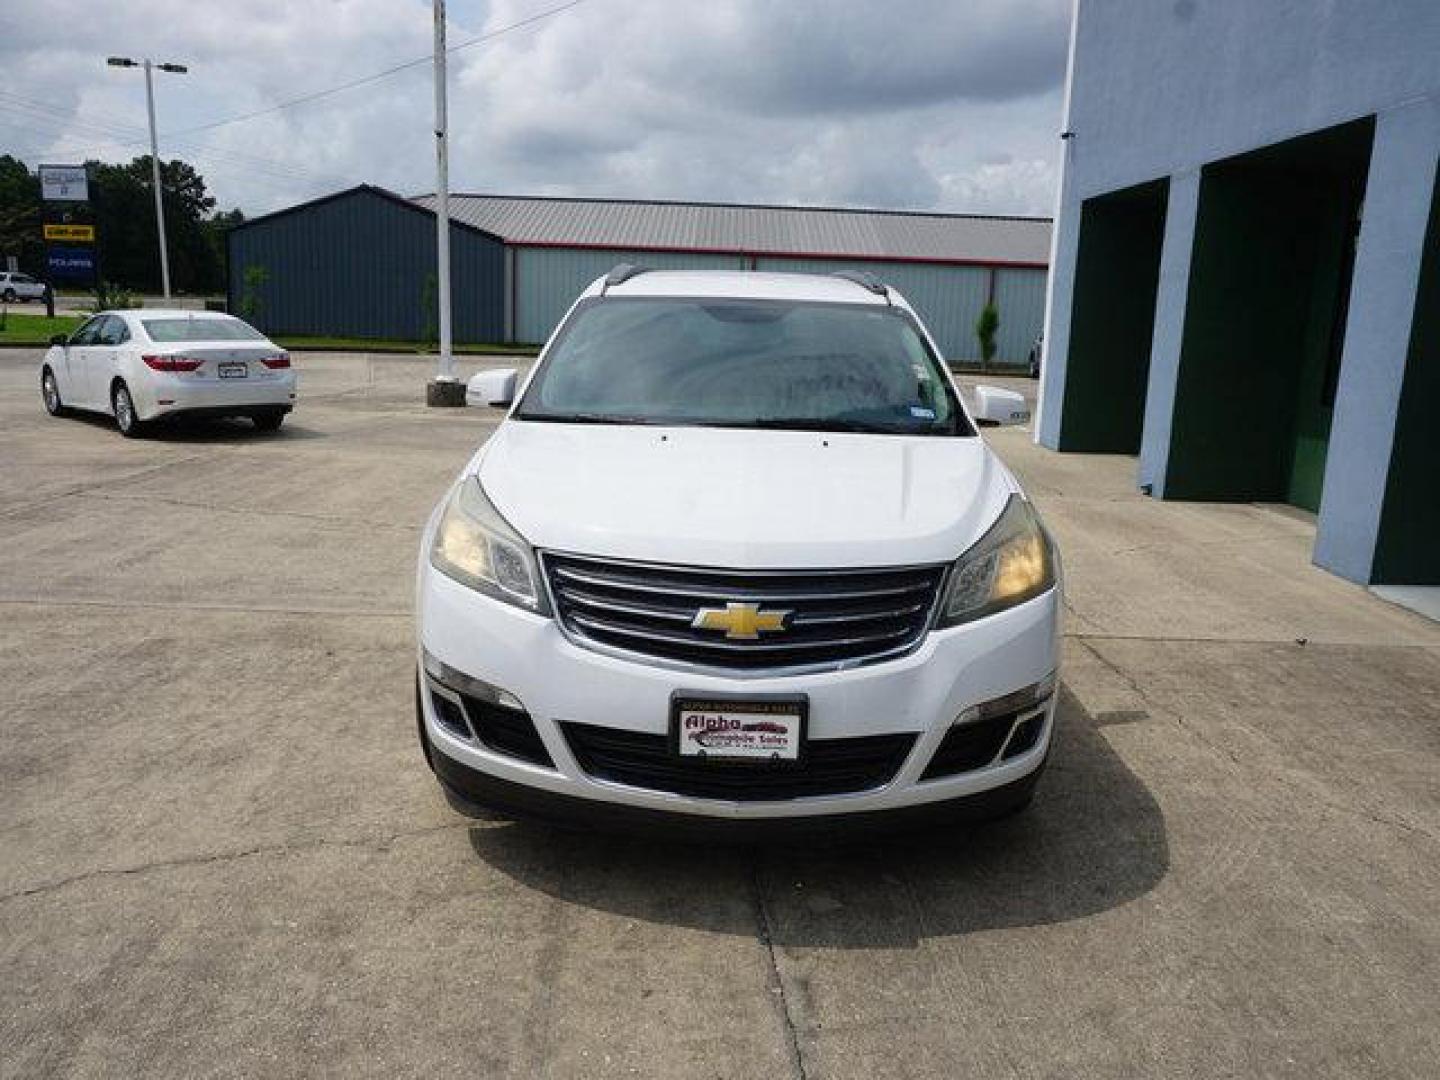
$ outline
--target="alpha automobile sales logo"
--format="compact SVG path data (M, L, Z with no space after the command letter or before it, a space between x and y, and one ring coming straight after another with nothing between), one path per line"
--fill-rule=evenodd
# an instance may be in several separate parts
M790 730L785 725L769 720L744 721L735 716L717 715L692 715L685 718L685 739L703 747L722 747L740 745L750 745L771 746L783 743Z

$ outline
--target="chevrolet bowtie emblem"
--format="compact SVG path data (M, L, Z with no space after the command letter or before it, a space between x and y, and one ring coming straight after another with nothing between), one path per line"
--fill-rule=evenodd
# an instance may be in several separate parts
M784 632L791 610L761 610L757 603L727 603L724 609L714 608L703 608L698 611L691 624L693 628L709 630L723 630L727 639L746 640L755 640L763 633Z

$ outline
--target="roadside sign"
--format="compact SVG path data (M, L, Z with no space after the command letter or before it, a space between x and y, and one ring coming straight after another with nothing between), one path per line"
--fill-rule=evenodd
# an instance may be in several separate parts
M95 229L93 225L87 224L68 224L47 223L43 224L43 235L45 240L77 242L93 242L95 238Z
M90 247L66 246L50 245L47 250L47 266L51 277L57 280L80 282L89 282L94 279L96 267L96 258L94 249Z
M38 165L42 199L46 201L88 201L88 180L87 171L84 165Z

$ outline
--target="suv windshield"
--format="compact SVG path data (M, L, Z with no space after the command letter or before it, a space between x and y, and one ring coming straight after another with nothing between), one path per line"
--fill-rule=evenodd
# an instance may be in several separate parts
M589 301L576 312L549 351L515 414L520 419L537 421L753 427L923 435L974 435L944 373L908 314L897 308L875 305L699 298L613 298Z
M140 320L147 334L155 343L242 340L246 341L265 340L262 334L240 320L231 318L153 318Z

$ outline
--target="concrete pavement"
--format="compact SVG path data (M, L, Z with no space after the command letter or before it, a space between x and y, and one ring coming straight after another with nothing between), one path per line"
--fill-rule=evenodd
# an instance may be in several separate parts
M494 420L486 414L423 408L424 360L300 355L301 406L276 437L236 421L127 443L106 422L44 417L31 353L0 357L0 1076L245 1075L795 1077L954 1076L1432 1076L1440 1045L1433 1004L1440 992L1440 628L1308 565L1313 523L1283 508L1156 503L1133 493L1133 461L1040 452L1020 430L990 436L1041 506L1064 551L1070 603L1059 744L1032 811L989 827L842 849L699 850L454 817L420 761L413 732L410 594L419 523Z

